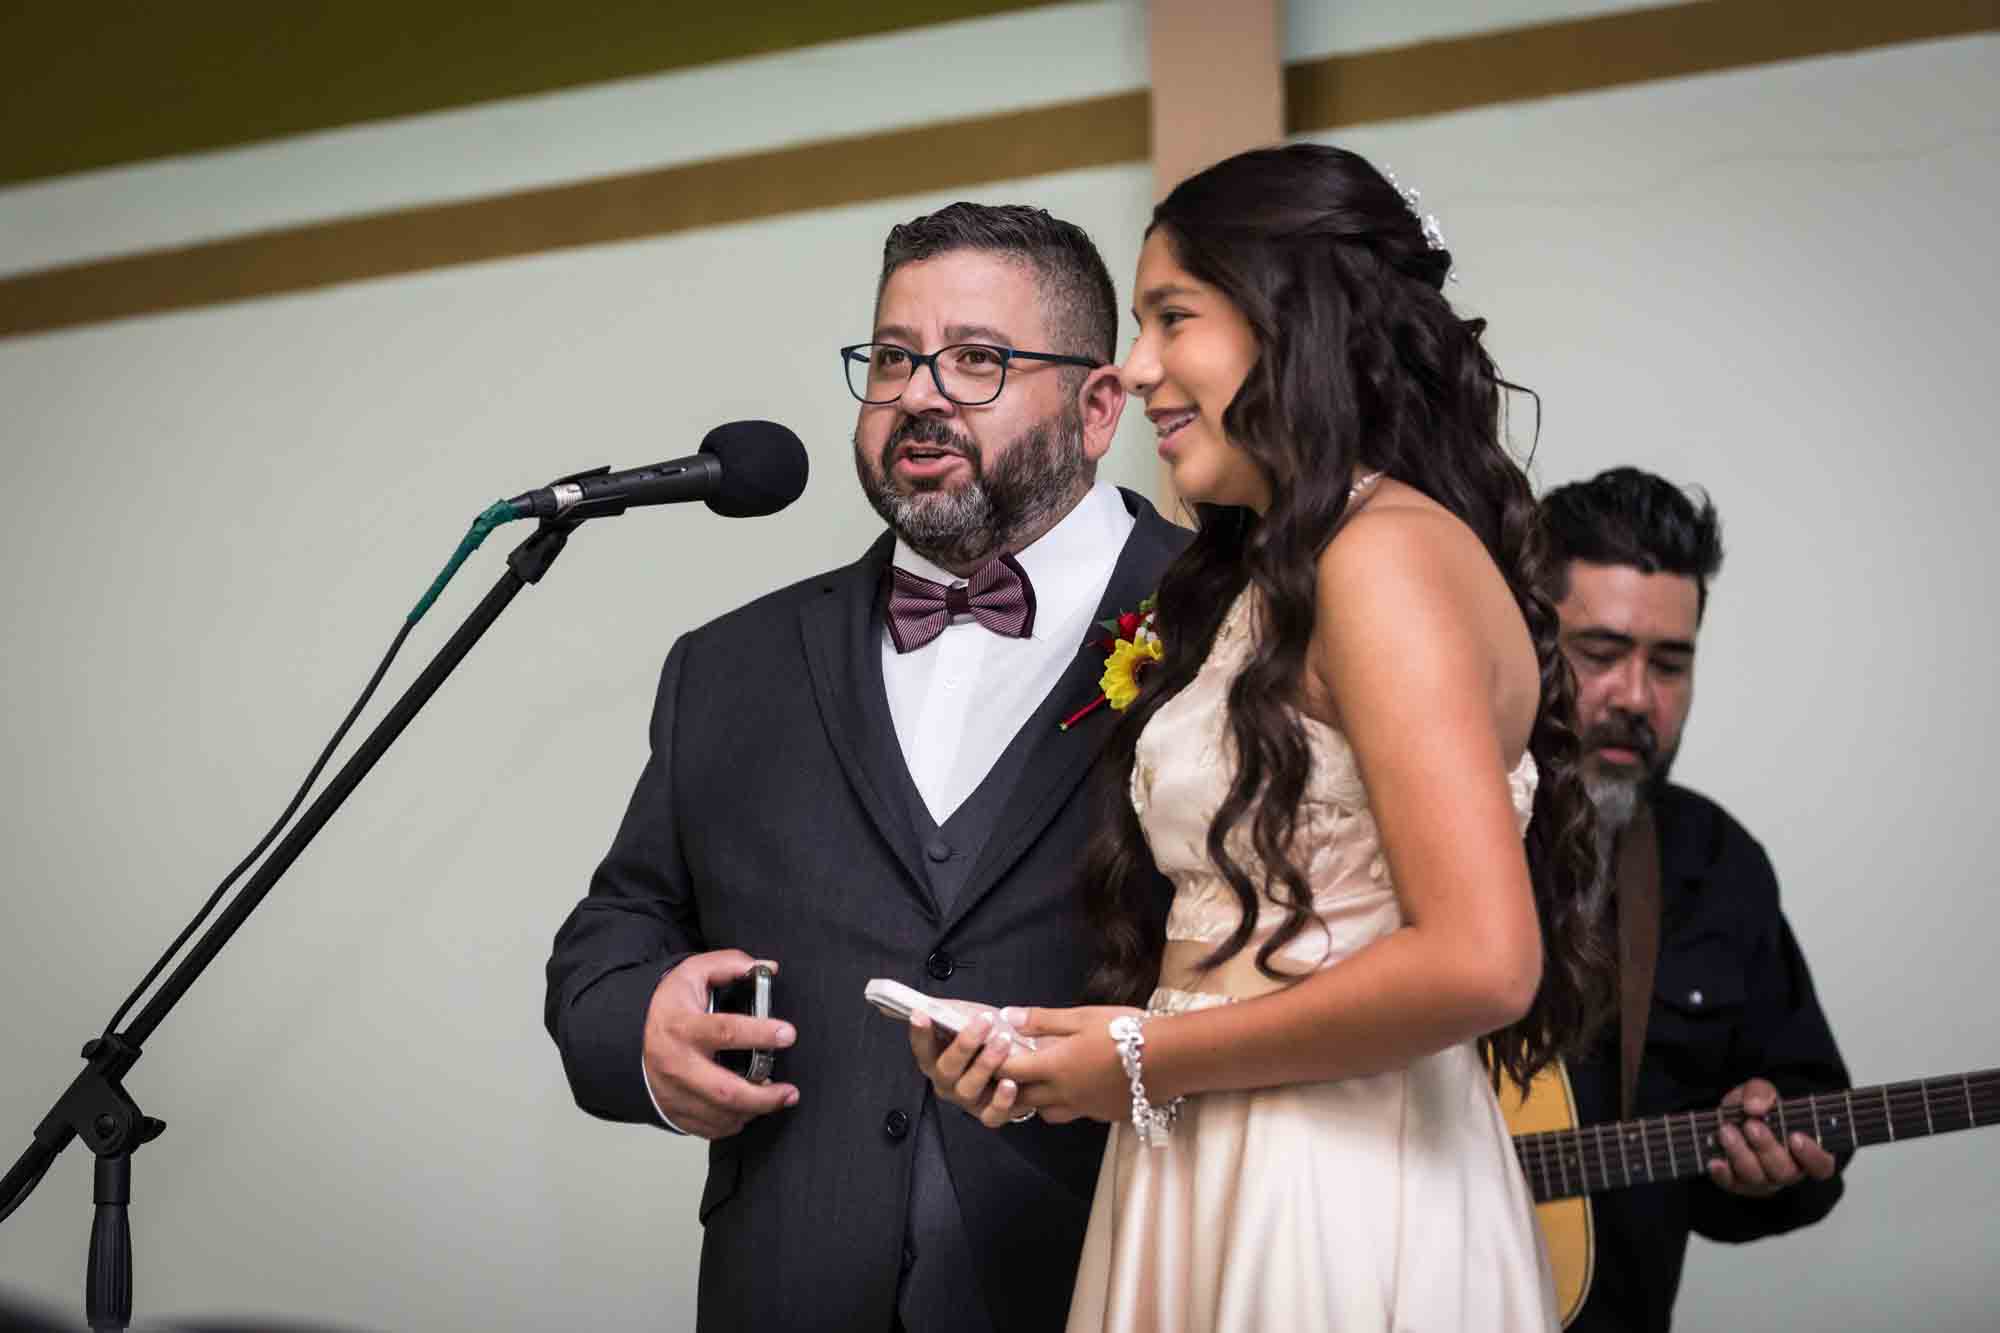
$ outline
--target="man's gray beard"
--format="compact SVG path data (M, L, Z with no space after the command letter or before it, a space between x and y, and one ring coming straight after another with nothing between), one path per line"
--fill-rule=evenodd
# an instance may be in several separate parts
M1616 848L1618 838L1630 824L1636 812L1644 779L1613 779L1585 772L1584 785L1596 814L1597 874L1585 903L1586 918L1594 922L1602 920L1608 907L1616 876Z
M872 469L856 445L856 468L863 490L874 509L913 550L946 568L971 569L983 563L997 552L1019 550L1025 537L1040 535L1054 525L1087 492L1095 473L1084 453L1081 414L1072 403L1058 416L1029 427L1004 450L989 471L970 447L964 450L973 478L961 487L906 491L897 487L886 464L892 446L886 444ZM951 447L964 447L955 438Z

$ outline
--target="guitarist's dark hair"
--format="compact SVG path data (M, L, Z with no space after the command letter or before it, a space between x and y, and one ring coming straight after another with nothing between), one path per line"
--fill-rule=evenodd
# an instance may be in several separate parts
M1658 476L1631 466L1605 470L1591 479L1558 487L1544 496L1541 508L1553 558L1549 596L1558 603L1568 595L1570 561L1633 567L1646 574L1664 572L1694 579L1698 595L1698 623L1705 606L1709 580L1719 572L1723 559L1720 519L1707 492L1697 490L1693 496Z

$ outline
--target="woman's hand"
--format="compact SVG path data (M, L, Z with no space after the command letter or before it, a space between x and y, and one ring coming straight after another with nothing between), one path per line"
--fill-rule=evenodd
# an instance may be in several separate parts
M1037 1051L1016 1050L1000 1064L1005 1081L1017 1083L1021 1089L1010 1105L1039 1112L1043 1118L1058 1124L1082 1117L1116 1123L1129 1118L1132 1103L1130 1085L1108 1029L1109 1022L1122 1015L1142 1016L1143 1010L1120 1006L1090 1006L1077 1008L1009 1010L1004 1015L1019 1034L1036 1039Z
M909 1024L909 1037L915 1062L930 1081L938 1097L972 1114L991 1129L1029 1117L1033 1110L1017 1105L1019 1088L1013 1079L993 1077L1014 1046L1003 1023L997 1025L989 1008L975 1018L955 1039L936 1030L925 1014L912 1014Z

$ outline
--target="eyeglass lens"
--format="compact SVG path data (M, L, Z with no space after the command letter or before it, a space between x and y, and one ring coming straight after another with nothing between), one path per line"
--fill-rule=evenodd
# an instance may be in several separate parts
M932 367L938 387L945 397L962 405L979 405L996 399L1005 376L1006 360L999 350L989 345L965 344L946 347L927 360ZM910 350L893 344L879 343L861 347L846 361L850 388L863 401L875 404L896 401L907 388L917 363Z

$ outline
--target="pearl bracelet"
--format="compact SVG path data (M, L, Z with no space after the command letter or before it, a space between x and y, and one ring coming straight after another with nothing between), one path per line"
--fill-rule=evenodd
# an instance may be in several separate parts
M1180 1115L1185 1098L1177 1096L1164 1107L1154 1107L1146 1096L1142 1074L1143 1018L1122 1014L1109 1023L1109 1033L1117 1049L1122 1067L1130 1082L1133 1127L1140 1143L1151 1148L1165 1148L1172 1127Z

